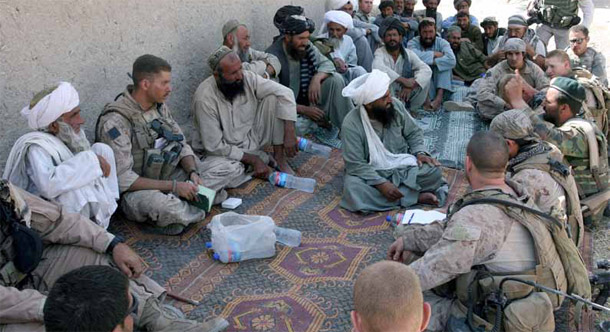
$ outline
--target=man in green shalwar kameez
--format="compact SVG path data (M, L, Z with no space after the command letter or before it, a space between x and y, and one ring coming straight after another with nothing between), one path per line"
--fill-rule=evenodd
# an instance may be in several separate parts
M374 69L370 74L364 75L353 81L343 91L343 95L352 99L357 106L345 117L341 132L345 170L344 186L341 207L351 211L365 212L384 211L419 204L429 204L437 206L442 203L448 190L437 161L425 151L423 131L418 126L400 101L391 97L389 92L390 80L387 74Z

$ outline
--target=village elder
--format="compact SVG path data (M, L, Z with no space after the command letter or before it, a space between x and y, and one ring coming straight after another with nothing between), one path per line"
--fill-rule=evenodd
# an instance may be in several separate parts
M341 130L341 137L343 144L343 156L346 167L342 200L340 206L348 210L363 212L382 211L411 206L418 203L437 206L446 198L447 187L443 178L439 163L425 151L423 131L417 125L401 102L391 97L389 89L390 81L389 75L374 69L372 73L362 76L352 82L342 93L346 96L352 98L357 106L346 117Z

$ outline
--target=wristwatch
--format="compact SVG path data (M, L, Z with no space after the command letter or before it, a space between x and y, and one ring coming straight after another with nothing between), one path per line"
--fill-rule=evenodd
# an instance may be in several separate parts
M190 181L191 176L193 173L197 174L198 177L200 177L200 175L198 171L196 170L191 170L188 174L188 178Z
M106 250L106 253L112 255L113 249L120 243L124 243L124 239L119 236L115 236L108 246Z

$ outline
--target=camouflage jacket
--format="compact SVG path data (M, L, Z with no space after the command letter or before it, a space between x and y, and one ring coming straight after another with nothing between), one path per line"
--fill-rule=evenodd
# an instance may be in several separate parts
M560 127L555 127L552 123L546 122L539 114L535 114L530 108L530 118L534 127L534 132L543 140L555 145L565 157L565 161L570 164L574 172L574 178L578 186L580 194L586 197L601 191L591 171L589 156L589 147L587 137L585 133L569 125L565 124ZM598 143L598 149L600 153L600 172L607 174L608 170L607 153L605 153L607 146L606 139L601 131L594 125L593 125ZM607 178L605 177L604 184L601 185L602 188L607 187Z

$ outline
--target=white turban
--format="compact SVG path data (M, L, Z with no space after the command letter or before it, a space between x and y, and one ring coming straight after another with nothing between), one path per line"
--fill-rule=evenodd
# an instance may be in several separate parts
M354 103L358 106L368 104L384 96L388 91L390 84L390 77L385 73L374 68L371 73L366 74L355 79L347 86L342 91L342 95L345 97L351 98Z
M29 127L34 130L42 129L47 127L65 113L69 112L78 106L80 102L78 94L74 87L70 83L64 82L60 82L57 88L43 98L31 109L29 104L21 110L21 115L27 118Z
M353 29L353 19L350 15L343 11L333 10L326 12L324 18L324 26L328 26L326 25L331 22L336 23L342 26L347 29Z
M357 4L357 0L326 0L325 8L327 12L333 10L339 10L344 6L349 3L350 3L356 6Z

